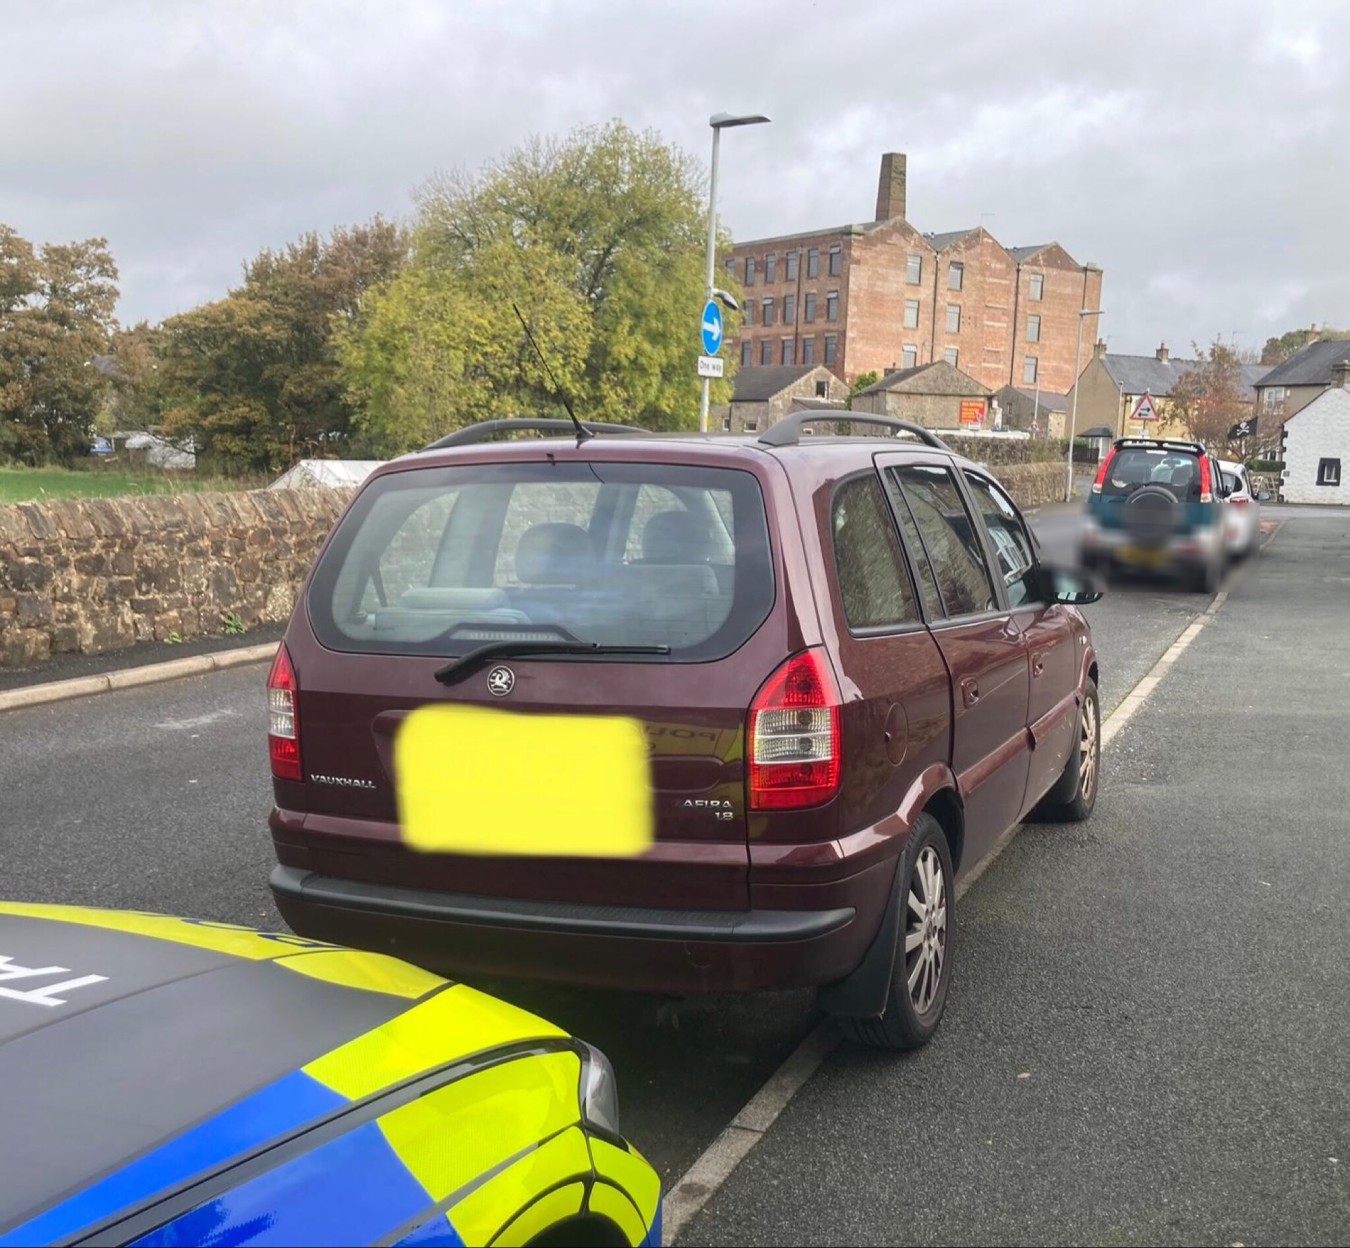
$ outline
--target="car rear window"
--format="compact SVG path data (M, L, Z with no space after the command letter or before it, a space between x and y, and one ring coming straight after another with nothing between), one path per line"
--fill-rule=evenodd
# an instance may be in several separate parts
M573 639L605 645L668 645L675 660L722 658L740 646L767 617L775 595L764 501L754 474L738 470L662 464L528 462L490 465L450 465L377 476L359 495L317 565L306 602L310 621L321 643L330 649L383 654L459 655L485 642L520 639Z
M1127 496L1146 486L1162 486L1180 501L1200 501L1200 464L1197 455L1160 448L1127 447L1119 451L1111 460L1101 491L1104 496Z

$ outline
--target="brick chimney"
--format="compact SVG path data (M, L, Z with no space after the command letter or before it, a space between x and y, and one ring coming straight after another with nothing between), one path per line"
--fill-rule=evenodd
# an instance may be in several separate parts
M1350 358L1333 365L1331 376L1331 388L1350 389Z
M904 217L906 212L906 175L907 161L905 153L887 153L882 156L881 162L875 220L879 222L898 217Z
M1169 350L1166 344L1162 343L1158 348L1155 354L1157 360L1165 363L1169 361Z

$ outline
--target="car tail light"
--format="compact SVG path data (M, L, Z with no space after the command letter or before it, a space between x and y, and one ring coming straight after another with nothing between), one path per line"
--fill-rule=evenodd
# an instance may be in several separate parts
M1209 460L1202 456L1200 460L1200 502L1209 503L1213 502L1212 477Z
M269 712L269 745L272 774L277 778L298 781L303 780L300 752L297 704L298 685L287 649L284 642L279 648L267 681Z
M1097 474L1091 487L1091 492L1098 495L1102 493L1104 484L1106 480L1110 465L1117 453L1117 449L1113 447L1102 461Z
M1250 500L1245 497L1231 497L1228 501L1231 506L1246 506Z
M766 681L751 705L749 721L749 807L753 810L799 809L823 804L836 794L840 781L840 698L822 650L807 650L788 660Z

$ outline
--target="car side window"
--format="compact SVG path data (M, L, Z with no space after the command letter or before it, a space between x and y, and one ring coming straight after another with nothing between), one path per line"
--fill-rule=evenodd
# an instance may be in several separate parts
M991 538L997 561L997 572L1002 578L1010 605L1016 607L1034 601L1036 597L1035 557L1031 538L1016 508L1000 488L987 478L967 470L965 475L976 505Z
M967 509L952 473L948 468L936 465L910 464L889 469L911 511L924 548L931 563L944 611L949 616L967 615L997 609L998 600L973 519Z
M850 628L859 629L919 623L919 615L892 518L877 477L870 473L845 482L835 494L832 511L832 533L836 570L845 618Z

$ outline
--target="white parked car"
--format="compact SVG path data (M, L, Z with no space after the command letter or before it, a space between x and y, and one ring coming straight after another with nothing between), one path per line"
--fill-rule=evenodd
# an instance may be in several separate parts
M1260 525L1260 502L1269 499L1269 493L1255 494L1247 470L1243 464L1219 460L1219 464L1227 494L1225 498L1224 527L1227 552L1231 559L1242 559L1255 552L1259 543Z

